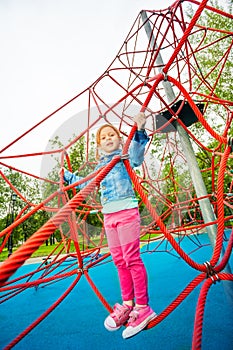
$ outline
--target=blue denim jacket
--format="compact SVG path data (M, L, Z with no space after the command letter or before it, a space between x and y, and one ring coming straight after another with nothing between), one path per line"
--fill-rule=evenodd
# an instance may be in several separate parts
M102 181L100 185L101 197L101 204L103 205L109 202L115 201L127 198L136 198L134 191L132 187L132 183L127 171L122 160L118 162ZM129 158L130 164L132 168L140 166L143 162L144 158L145 147L149 139L145 131L136 131L136 132L130 146L129 151ZM110 154L105 154L101 156L100 160L95 169L96 170L104 166L110 162L115 155L121 155L122 151L120 149L115 151ZM82 179L83 178L72 173L65 169L64 176L64 181L71 184ZM79 185L78 188L81 189L86 186L86 183Z

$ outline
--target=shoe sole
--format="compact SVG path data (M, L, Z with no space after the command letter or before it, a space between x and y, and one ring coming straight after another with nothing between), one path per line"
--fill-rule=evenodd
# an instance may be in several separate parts
M123 331L122 336L125 339L131 337L135 335L144 329L152 319L156 318L157 316L155 312L154 312L148 316L145 320L138 325L139 326L133 327L129 326Z

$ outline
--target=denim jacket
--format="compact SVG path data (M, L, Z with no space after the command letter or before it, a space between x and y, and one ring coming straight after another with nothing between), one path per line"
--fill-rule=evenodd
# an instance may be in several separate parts
M103 205L109 202L115 201L127 198L136 198L134 191L132 187L132 183L124 164L121 159L111 170L105 177L102 181L100 185L101 197L101 204ZM130 164L132 168L137 167L141 165L144 159L145 146L149 140L149 138L145 131L136 131L136 132L130 146L129 151L129 158ZM122 151L120 149L115 151L110 154L105 154L101 156L100 160L95 169L97 170L109 163L115 155L121 155ZM64 176L64 181L71 184L82 179L83 178L72 173L65 169ZM76 188L82 189L87 183L83 183Z

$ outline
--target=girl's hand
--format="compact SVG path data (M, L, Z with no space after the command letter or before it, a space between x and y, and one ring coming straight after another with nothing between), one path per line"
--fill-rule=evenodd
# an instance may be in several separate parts
M146 117L144 113L141 112L139 113L133 118L135 123L137 124L138 131L139 130L143 130L145 129L146 121Z

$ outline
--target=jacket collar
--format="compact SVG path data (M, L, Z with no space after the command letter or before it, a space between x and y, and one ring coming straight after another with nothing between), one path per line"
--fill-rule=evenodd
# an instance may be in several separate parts
M123 150L120 149L116 150L109 154L104 152L101 152L100 162L101 160L101 162L108 159L108 160L112 159L115 155L119 155L123 152L121 151Z

